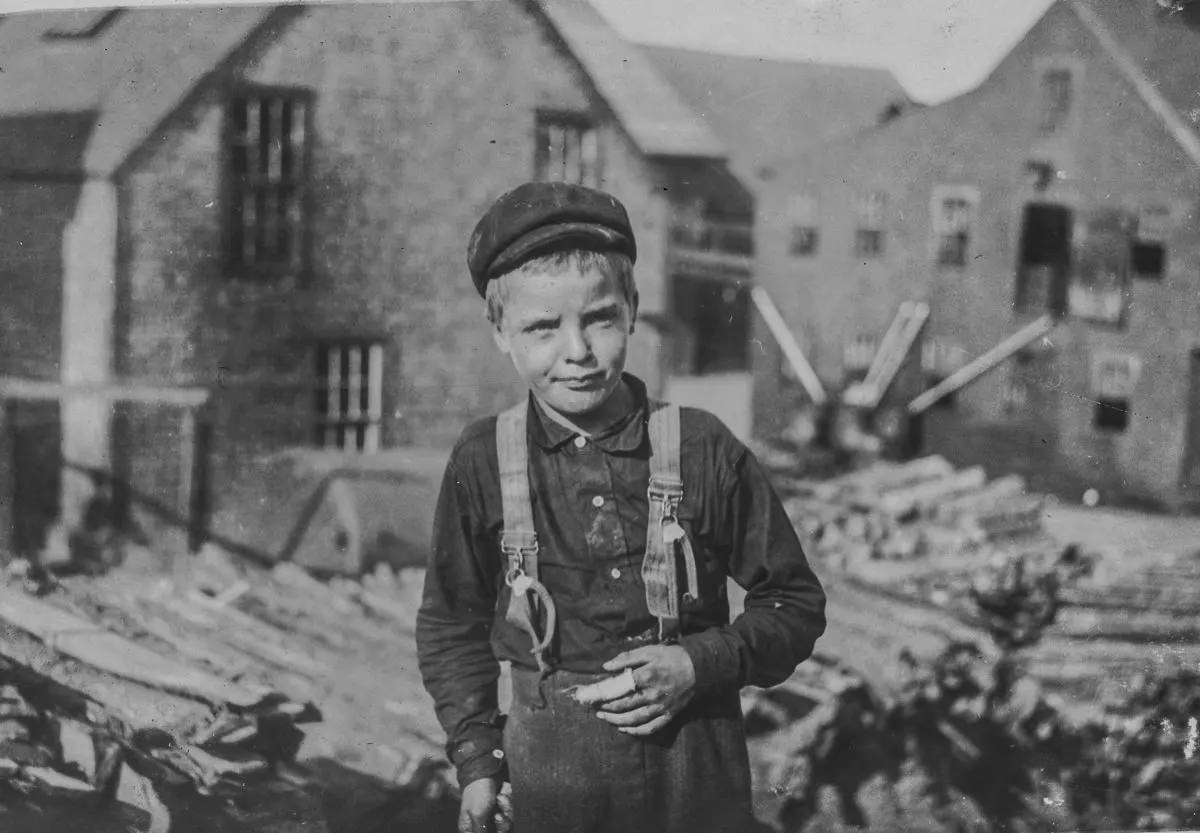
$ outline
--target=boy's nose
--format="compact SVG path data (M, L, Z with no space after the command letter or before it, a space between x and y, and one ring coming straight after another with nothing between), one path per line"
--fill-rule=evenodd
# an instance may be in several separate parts
M590 358L591 354L590 342L582 329L570 328L565 331L564 336L565 340L563 350L565 358L572 361L580 362Z

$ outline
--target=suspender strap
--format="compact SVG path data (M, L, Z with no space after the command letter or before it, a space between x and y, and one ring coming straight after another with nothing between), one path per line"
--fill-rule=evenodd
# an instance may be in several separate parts
M649 491L649 517L646 548L642 572L649 612L659 620L660 639L667 641L678 637L679 623L678 551L682 546L690 599L698 597L698 579L693 548L677 518L677 511L684 495L680 461L680 411L676 405L651 404L649 431L651 446Z
M505 580L511 591L505 620L529 633L533 645L532 650L540 671L545 672L548 668L545 653L553 638L556 625L556 609L553 601L544 585L539 581L537 536L534 528L528 464L527 414L528 404L524 402L498 415L496 437L504 524L500 544L506 563ZM544 614L544 622L539 623L539 613Z

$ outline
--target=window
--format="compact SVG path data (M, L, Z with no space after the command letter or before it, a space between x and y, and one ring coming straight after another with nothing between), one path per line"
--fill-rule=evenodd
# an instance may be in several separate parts
M940 186L934 189L932 211L933 225L936 242L936 264L942 267L959 268L967 266L970 258L971 240L977 212L978 194L974 189Z
M1045 311L1060 317L1066 313L1068 297L1068 276L1071 260L1074 213L1065 206L1054 204L1027 204L1023 211L1015 296L1017 310L1032 312Z
M877 257L883 254L884 246L884 214L886 199L885 194L874 192L858 199L855 206L857 221L854 242L854 255L862 257Z
M1165 241L1172 224L1172 214L1169 207L1162 205L1145 206L1139 213L1136 231L1130 245L1130 268L1134 279L1151 280L1160 280L1165 276L1167 256Z
M318 344L316 352L315 444L322 448L373 452L380 448L380 428L382 416L383 348L381 343L349 341Z
M1103 399L1095 402L1093 413L1093 426L1098 429L1109 431L1122 432L1127 429L1129 422L1129 401L1124 399Z
M818 204L815 195L801 194L792 198L789 202L788 217L790 225L789 253L793 256L811 256L816 254L819 240L819 232L817 227L818 213Z
M859 335L844 343L843 350L843 372L844 380L847 384L862 381L865 377L875 356L878 346L877 339L871 335Z
M237 270L258 273L292 271L303 267L304 188L307 170L308 124L311 96L303 90L246 90L234 96L229 103L227 122L228 180L227 230L228 254L231 265Z
M55 12L55 23L43 32L43 38L50 40L87 40L97 37L112 25L121 14L121 9L84 9Z
M1125 431L1129 426L1130 404L1141 369L1141 361L1135 354L1121 352L1100 352L1092 357L1093 426L1099 430L1112 431Z
M600 187L600 154L598 134L586 117L579 114L539 113L536 127L537 141L535 157L535 174L538 179L549 181L561 181L593 187Z
M1002 413L1009 415L1020 414L1025 412L1028 408L1030 395L1030 378L1032 370L1032 361L1028 355L1023 353L1019 353L1012 361L1008 362L1006 375L1002 378L1000 394Z
M810 256L816 254L818 241L818 232L815 228L803 226L793 226L791 232L789 251L792 256Z
M1071 69L1064 67L1054 67L1043 70L1040 80L1041 95L1040 100L1041 105L1038 129L1042 135L1051 135L1060 132L1066 124L1071 108L1073 89L1073 75Z
M1160 280L1164 276L1166 259L1165 246L1161 242L1134 240L1131 245L1131 266L1134 278L1148 280Z
M1080 212L1072 260L1073 266L1069 290L1068 309L1072 317L1118 327L1125 326L1129 299L1130 245L1133 219L1124 210L1112 207L1102 207Z

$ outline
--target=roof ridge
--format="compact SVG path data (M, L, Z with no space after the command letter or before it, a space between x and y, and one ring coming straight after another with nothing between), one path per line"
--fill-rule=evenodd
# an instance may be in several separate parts
M1079 0L1070 0L1069 7L1085 28L1099 43L1120 72L1132 86L1142 100L1160 121L1169 134L1196 164L1200 166L1200 135L1188 125L1178 108L1165 97L1128 52L1123 48L1117 38L1094 10Z

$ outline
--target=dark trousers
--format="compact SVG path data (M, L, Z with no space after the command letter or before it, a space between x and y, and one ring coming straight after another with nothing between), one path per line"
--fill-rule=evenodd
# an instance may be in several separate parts
M600 676L555 671L539 682L538 673L513 667L513 700L505 730L505 746L513 792L515 833L739 833L763 829L752 817L749 767L739 696L735 690L696 700L666 728L648 737L629 736L595 716L594 708L576 704L563 690L572 685L595 682Z

